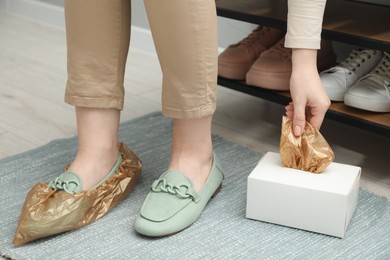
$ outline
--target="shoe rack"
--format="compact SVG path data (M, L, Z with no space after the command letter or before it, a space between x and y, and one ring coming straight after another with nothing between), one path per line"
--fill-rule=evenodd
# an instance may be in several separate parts
M333 41L345 43L367 48L377 49L390 52L390 6L377 5L358 2L350 0L328 0L327 3L324 16L322 37ZM287 17L287 0L216 0L217 10L218 16L247 22L280 29L286 29L287 25L286 21ZM390 113L376 113L357 109L346 106L343 102L333 102L326 115L326 118L337 121L380 134L385 136L390 137ZM274 102L285 105L292 100L288 92L279 92L246 85L245 82L226 79L219 76L218 84L222 86Z

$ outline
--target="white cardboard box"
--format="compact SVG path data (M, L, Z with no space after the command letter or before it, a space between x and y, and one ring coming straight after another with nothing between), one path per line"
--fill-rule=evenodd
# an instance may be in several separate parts
M354 166L337 163L332 163L320 174L315 174L304 171L283 167L278 153L268 152L261 159L258 164L248 177L246 218L264 221L277 224L325 234L338 237L344 237L347 227L357 205L361 168Z

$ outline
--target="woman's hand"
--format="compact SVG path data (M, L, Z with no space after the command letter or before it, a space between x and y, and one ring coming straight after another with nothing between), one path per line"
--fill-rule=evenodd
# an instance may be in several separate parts
M295 136L300 136L303 132L305 121L307 121L319 130L323 121L326 112L330 105L330 101L322 85L317 69L316 62L317 50L313 49L293 49L292 54L292 65L293 67L290 82L290 91L292 99L292 102L286 106L286 113L289 118L293 119L293 131Z

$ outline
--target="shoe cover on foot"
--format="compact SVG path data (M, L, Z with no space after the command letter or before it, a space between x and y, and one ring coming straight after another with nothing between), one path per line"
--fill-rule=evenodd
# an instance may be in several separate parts
M45 237L80 228L97 220L103 216L127 196L132 190L141 172L142 166L141 162L137 156L128 148L122 143L119 149L122 155L122 162L114 175L102 184L90 190L72 194L65 192L58 192L54 189L49 188L47 183L36 183L29 192L25 200L20 217L13 243L14 245L19 246L36 239Z

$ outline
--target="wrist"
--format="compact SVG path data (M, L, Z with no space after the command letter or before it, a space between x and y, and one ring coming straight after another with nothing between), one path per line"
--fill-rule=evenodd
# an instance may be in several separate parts
M292 52L292 65L293 71L301 71L306 72L315 70L317 73L317 50L315 49L293 49Z

